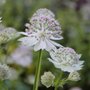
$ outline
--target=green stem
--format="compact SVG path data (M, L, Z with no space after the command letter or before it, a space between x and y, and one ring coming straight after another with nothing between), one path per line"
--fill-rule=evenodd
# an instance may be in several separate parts
M41 67L42 55L42 50L40 50L39 57L38 61L37 66L35 77L35 82L34 83L33 90L38 90L38 87L40 75Z
M60 83L61 77L62 79L63 71L62 73L61 71L60 76L57 80L55 85L55 89L53 90L58 90L58 87Z
M0 80L0 90L8 90L8 88L5 84L4 80Z
M2 90L3 85L3 81L1 79L0 81L0 90Z

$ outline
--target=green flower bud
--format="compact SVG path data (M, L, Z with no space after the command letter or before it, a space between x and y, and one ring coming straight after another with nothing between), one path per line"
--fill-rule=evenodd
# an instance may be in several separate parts
M81 80L80 79L80 74L79 73L75 71L76 72L71 72L69 75L68 80L75 81Z
M45 72L44 75L41 76L41 83L48 88L51 86L53 86L54 81L55 77L51 72Z

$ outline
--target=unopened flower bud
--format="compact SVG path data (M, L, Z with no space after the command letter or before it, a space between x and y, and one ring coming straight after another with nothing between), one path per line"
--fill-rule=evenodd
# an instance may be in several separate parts
M80 74L79 73L75 71L76 72L71 72L69 75L68 80L75 81L81 80L80 79Z
M54 81L55 77L51 72L45 72L44 75L41 76L41 83L48 88L51 86L53 86Z

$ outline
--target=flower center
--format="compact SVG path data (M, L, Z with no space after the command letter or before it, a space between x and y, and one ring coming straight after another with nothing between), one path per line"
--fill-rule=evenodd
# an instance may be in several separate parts
M45 31L41 31L39 34L40 39L41 38L45 38L46 36L46 35Z

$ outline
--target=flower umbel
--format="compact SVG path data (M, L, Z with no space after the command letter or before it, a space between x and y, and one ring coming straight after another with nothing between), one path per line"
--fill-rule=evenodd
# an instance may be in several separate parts
M4 28L0 27L3 29L0 29L0 44L3 43L5 43L12 39L13 39L19 36L19 35L15 29L13 28Z
M32 56L31 51L28 47L20 45L21 46L17 47L15 51L8 57L7 62L8 63L10 64L13 63L17 64L23 67L28 67L32 62ZM24 52L23 53L23 51L24 51Z
M11 75L10 70L10 68L5 64L0 64L0 79L3 80L9 79Z
M81 80L80 79L80 74L79 73L75 71L76 72L71 72L69 75L68 80L75 81Z
M63 48L56 49L51 51L50 53L51 59L49 57L49 61L53 63L57 69L58 68L59 68L63 71L72 72L82 69L82 65L83 67L82 63L83 65L84 61L79 61L79 60L81 56L81 55L76 53L73 49L66 47L61 47Z
M53 86L55 77L51 72L45 72L44 75L41 76L41 80L42 84L48 88L51 86Z
M57 20L54 19L54 14L50 11L47 9L39 9L32 17L30 20L30 23L27 23L26 26L27 27L26 32L21 32L21 34L26 35L26 36L18 40L22 42L22 44L33 47L35 51L37 51L41 49L43 50L44 49L48 51L48 50L52 50L51 49L56 47L56 46L60 47L61 45L53 41L54 40L60 40L62 39L61 32L62 34L61 28Z

